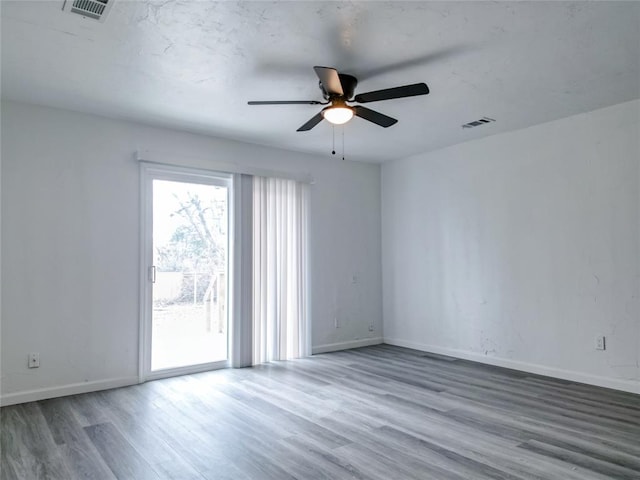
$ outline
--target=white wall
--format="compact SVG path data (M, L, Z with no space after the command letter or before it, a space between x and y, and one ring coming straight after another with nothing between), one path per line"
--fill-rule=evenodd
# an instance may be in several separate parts
M312 176L310 224L312 275L312 343L317 351L352 345L354 340L381 337L380 166L299 154L49 108L6 102L2 104L2 241L2 369L0 378L4 403L128 383L137 380L138 352L139 274L139 169L132 156L137 149L182 154L201 167L208 165L203 159ZM27 353L33 351L41 353L41 368L28 370L26 366ZM368 331L369 323L374 325L374 333ZM340 328L333 327L336 315Z
M640 231L640 101L634 101L514 132L486 138L382 165L384 338L387 342L640 393L640 311L639 307ZM594 349L596 335L607 335L607 351Z

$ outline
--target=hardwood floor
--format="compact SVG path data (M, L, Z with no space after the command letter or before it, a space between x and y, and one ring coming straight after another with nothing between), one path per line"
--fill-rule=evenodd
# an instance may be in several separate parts
M640 479L640 396L507 370L385 345L380 345L247 369L218 371L151 382L142 385L1 408L1 479L214 479L218 480L303 479L458 479Z

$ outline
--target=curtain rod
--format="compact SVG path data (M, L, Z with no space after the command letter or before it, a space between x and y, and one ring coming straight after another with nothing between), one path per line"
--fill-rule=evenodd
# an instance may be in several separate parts
M222 162L216 161L202 157L197 157L178 154L170 154L145 150L139 150L134 153L134 160L138 162L144 162L156 164L208 170L216 172L246 174L255 176L272 177L288 179L310 184L315 184L315 180L310 173L303 173L285 172L242 165L235 163Z

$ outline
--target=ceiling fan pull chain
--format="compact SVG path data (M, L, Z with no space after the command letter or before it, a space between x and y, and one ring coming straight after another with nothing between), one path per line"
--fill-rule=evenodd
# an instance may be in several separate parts
M335 155L335 125L332 125L332 155Z
M343 124L342 131L342 159L344 162L345 158L345 137L344 130L344 126Z

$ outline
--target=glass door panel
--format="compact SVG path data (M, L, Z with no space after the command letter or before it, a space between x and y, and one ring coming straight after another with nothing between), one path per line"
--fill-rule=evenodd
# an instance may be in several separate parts
M151 338L151 371L193 366L228 360L227 291L228 267L228 210L229 192L226 186L154 179L152 183L153 197L153 216L152 239L153 244Z

